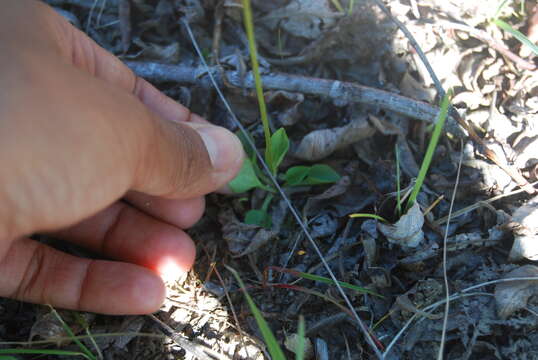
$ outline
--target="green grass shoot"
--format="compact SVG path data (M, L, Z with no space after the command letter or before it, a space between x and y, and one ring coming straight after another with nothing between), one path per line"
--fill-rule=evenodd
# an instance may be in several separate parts
M396 185L397 195L396 193L397 201L396 208L397 212L397 216L398 218L402 215L401 196L401 186L400 188L401 181L400 176L401 178L400 171L400 156L399 149L397 143L395 145L396 171Z
M87 357L89 359L96 360L96 358L94 354L77 338L71 329L65 322L58 313L55 309L50 306L51 312L57 319L61 324L67 334L72 340L81 350Z
M370 218L382 221L386 223L388 223L388 221L384 218L378 215L367 213L357 213L349 215L350 218Z
M257 48L255 38L252 12L250 0L242 0L244 23L248 39L250 56L252 64L252 70L255 82L255 86L264 133L266 146L265 155L266 161L271 169L273 168L273 163L271 147L271 131L270 131L266 105L263 92L263 87L259 69L259 64L257 56Z
M249 307L262 334L264 341L273 360L285 360L284 354L279 344L260 311L250 296L242 280L236 270L230 267L225 265L227 269L231 272L239 284L242 290Z
M297 346L295 350L296 356L296 360L304 360L305 354L305 322L304 318L301 314L299 317L298 329L297 333L298 337L298 341Z
M449 99L451 95L451 91L448 91L442 100L438 117L429 143L416 181L411 194L408 200L406 208L406 212L413 206L420 191L423 184L434 154L435 149L437 145L445 122L448 114L449 103Z
M334 281L332 279L325 277L302 272L291 269L287 269L279 267L272 266L267 269L272 269L280 272L284 272L292 275L298 277L304 278L304 279L316 281L328 284L334 285ZM361 287L342 281L338 281L341 287L350 289L355 291L359 293L366 293L378 297L383 298L383 296L365 288Z
M349 5L348 14L350 15L352 14L355 1L356 0L349 0Z
M340 3L339 0L331 0L332 3L338 11L343 13L344 11L344 9Z
M533 43L523 34L504 21L500 19L494 19L492 22L500 28L509 33L513 36L521 43L525 46L529 47L535 55L538 55L538 46Z

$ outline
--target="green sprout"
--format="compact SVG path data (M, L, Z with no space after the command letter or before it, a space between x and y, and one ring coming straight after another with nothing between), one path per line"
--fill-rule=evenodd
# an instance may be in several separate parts
M265 161L272 175L277 177L279 168L288 152L290 147L289 139L284 128L280 128L273 133L271 133L263 91L263 86L260 74L254 30L252 11L250 0L242 0L244 22L249 44L249 49L256 92L265 141ZM261 209L253 209L246 213L245 223L262 226L267 228L271 226L271 219L267 212L273 197L272 193L276 192L273 185L262 172L257 162L255 151L251 148L243 135L239 134L247 155L240 173L229 184L230 189L236 193L242 193L256 188L264 190L268 193ZM312 166L296 166L289 168L283 176L285 187L296 186L305 186L334 183L341 178L333 169L326 165L316 164Z

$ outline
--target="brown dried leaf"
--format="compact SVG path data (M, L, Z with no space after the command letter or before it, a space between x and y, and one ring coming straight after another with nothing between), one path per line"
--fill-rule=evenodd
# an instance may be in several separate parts
M501 319L506 319L515 312L525 307L530 297L534 295L538 295L538 266L532 265L524 265L506 274L503 278L536 277L536 280L523 280L504 282L497 284L495 288L495 297L498 315Z
M514 213L512 219L512 223L515 227L514 232L515 236L513 245L508 259L513 262L525 259L534 260L532 261L538 260L538 196L537 196L524 205L517 209Z
M254 252L273 239L279 233L273 229L269 230L254 225L250 225L240 222L235 215L232 209L227 209L219 213L219 221L222 225L223 238L227 241L230 252L236 257L240 257L248 254Z
M345 126L341 127L313 131L303 138L293 155L300 159L308 161L315 161L320 160L330 155L336 150L352 144L361 140L369 137L375 133L375 129L369 124L365 117L358 117L349 124Z
M381 222L378 223L378 228L386 237L389 242L397 244L405 248L412 248L417 247L424 237L422 229L424 222L424 217L417 202L416 201L409 211L405 214L394 224L385 224Z

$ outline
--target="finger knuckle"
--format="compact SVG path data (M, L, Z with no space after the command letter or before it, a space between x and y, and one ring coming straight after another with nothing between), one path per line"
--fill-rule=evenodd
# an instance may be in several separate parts
M33 253L25 267L20 281L13 294L9 297L20 300L27 300L38 301L42 303L47 303L46 294L46 278L41 277L41 274L46 274L45 269L47 265L48 250L43 244L38 244L35 248Z

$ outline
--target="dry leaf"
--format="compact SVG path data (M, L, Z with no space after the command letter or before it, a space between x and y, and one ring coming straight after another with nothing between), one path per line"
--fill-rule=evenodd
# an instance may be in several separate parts
M416 201L409 211L405 214L394 224L386 224L379 222L378 224L378 228L386 237L389 242L400 245L404 248L409 247L413 248L418 246L425 236L422 229L424 222L424 217L417 202Z
M336 150L347 146L366 138L372 136L375 132L374 128L370 126L365 117L358 117L349 124L345 126L341 127L313 131L304 137L297 148L293 153L293 156L303 160L312 161L320 160L330 155Z
M530 297L538 294L538 267L534 265L525 265L509 272L502 278L536 277L537 280L523 280L504 282L497 284L495 288L495 297L498 315L501 319L506 319L515 312L525 307Z
M533 261L538 260L538 196L532 199L526 204L517 209L512 216L512 222L516 227L514 230L514 242L508 259L513 262L519 261L524 259L533 260Z
M278 233L273 230L268 230L255 225L249 225L239 221L231 209L226 209L219 214L219 221L222 225L223 238L227 241L229 250L234 256L238 257L246 255L255 251L273 239Z

